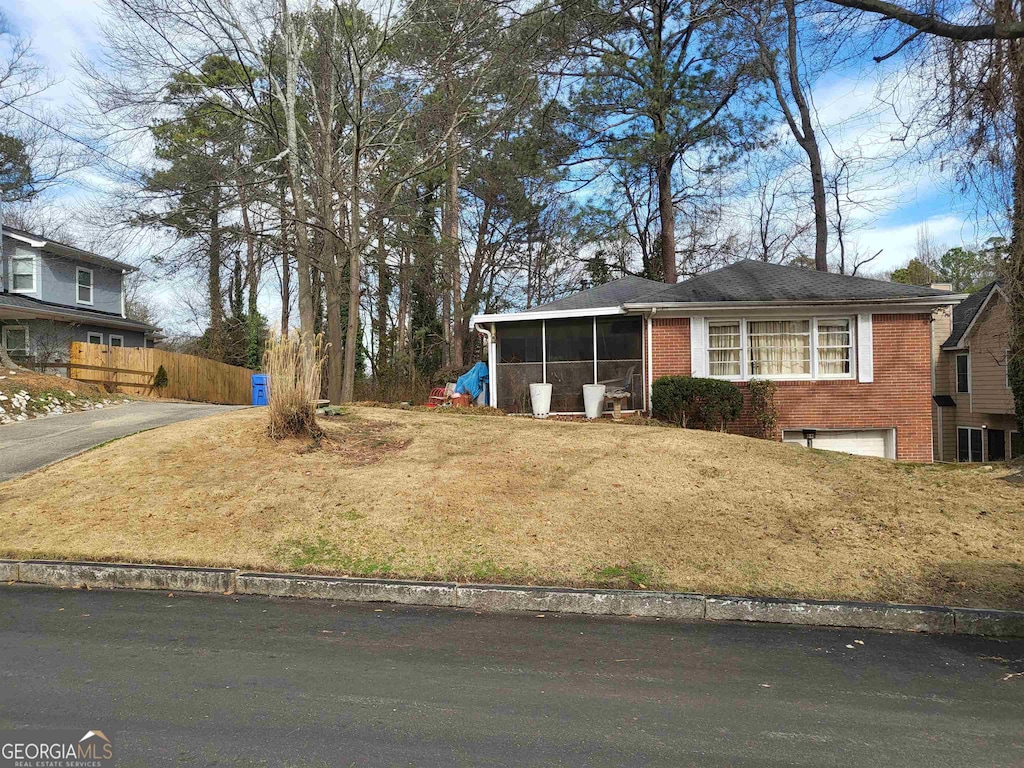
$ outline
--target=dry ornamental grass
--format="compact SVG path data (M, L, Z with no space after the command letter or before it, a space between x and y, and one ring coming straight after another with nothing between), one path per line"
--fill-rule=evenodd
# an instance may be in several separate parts
M1008 467L909 465L816 451L725 434L607 423L542 423L534 420L355 407L340 418L321 420L325 435L317 449L305 438L271 439L258 409L179 424L131 437L0 487L0 556L77 558L180 563L343 574L572 585L638 586L703 592L920 602L1024 609L1024 488L1001 480Z

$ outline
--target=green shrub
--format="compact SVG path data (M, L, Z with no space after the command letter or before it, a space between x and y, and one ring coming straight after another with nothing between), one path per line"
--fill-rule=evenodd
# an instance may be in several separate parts
M666 420L683 427L725 430L728 423L739 417L743 403L742 391L734 383L713 379L678 376L663 376L654 382L652 390L652 403L655 413Z
M775 381L762 379L754 379L749 382L749 388L751 395L751 411L754 421L758 426L759 436L765 439L775 439L778 421L778 411L774 398L778 387Z
M160 365L157 370L154 376L153 385L156 388L162 388L167 386L169 382L168 379L168 375L163 365Z

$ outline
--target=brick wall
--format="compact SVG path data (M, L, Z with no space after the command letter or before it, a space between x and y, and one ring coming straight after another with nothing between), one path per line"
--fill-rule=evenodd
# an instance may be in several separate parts
M659 318L655 315L651 332L654 351L653 360L653 368L654 378L665 375L691 375L690 340L690 318Z
M898 315L875 314L873 318L874 383L861 383L855 380L778 382L776 402L779 413L778 440L783 429L816 428L896 428L898 460L932 461L932 443L930 314ZM655 317L653 328L653 375L690 375L689 319ZM740 418L729 430L742 434L755 434L755 426L747 405Z

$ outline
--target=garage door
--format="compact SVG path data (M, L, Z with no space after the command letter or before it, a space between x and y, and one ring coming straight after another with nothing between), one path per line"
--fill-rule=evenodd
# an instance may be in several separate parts
M811 445L817 449L849 453L855 455L874 456L884 458L895 458L895 449L894 430L889 429L873 430L816 430ZM786 430L783 435L784 442L807 446L807 441L804 436L804 430Z

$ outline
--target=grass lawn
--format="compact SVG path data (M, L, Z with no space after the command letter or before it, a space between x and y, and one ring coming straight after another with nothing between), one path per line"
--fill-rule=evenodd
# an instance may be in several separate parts
M265 435L264 414L253 409L180 424L129 437L0 487L0 555L175 563L342 574L566 585L637 586L706 592L878 600L1024 608L1024 487L1004 481L1007 467L915 466L817 451L717 433L608 423L573 423L354 407L347 415L324 422L329 438L317 449L294 440L275 443Z

